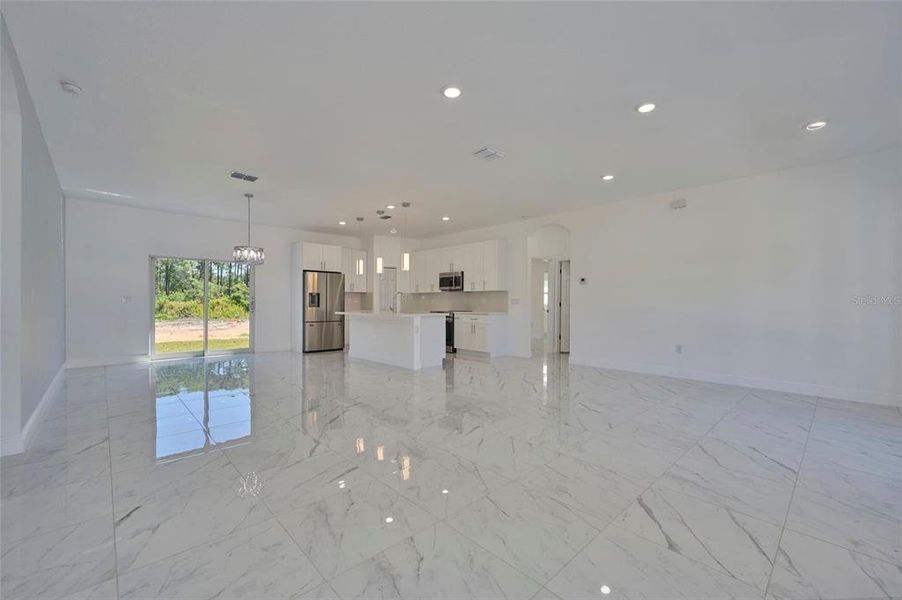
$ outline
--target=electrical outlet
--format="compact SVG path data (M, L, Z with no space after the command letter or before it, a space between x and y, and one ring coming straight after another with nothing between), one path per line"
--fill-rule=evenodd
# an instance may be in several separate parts
M675 347L675 353L678 354L682 354L683 347L682 344L676 344Z

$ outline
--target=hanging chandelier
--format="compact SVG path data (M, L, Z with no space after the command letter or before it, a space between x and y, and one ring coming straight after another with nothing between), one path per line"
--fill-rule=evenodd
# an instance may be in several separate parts
M250 241L251 218L250 209L251 199L254 195L246 192L245 196L247 200L247 245L241 246L235 246L233 250L233 258L236 262L259 265L264 263L264 248L251 246Z

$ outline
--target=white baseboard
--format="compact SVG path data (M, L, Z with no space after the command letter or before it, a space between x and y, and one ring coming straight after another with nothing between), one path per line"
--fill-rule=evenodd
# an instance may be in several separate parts
M27 449L36 432L38 426L48 409L59 396L64 382L66 367L64 363L60 368L51 381L38 404L26 422L22 429L22 436L23 449Z
M125 356L106 357L92 358L68 359L65 366L68 369L96 367L147 362L151 361L149 355L127 355Z
M4 437L0 437L0 456L8 456L21 453L24 451L24 444L21 434L17 435L11 435Z
M288 352L294 352L293 346L287 346L265 347L256 347L254 351L255 354L265 353Z
M66 361L66 369L84 368L119 365L142 363L151 361L151 356L146 355L131 355L107 357L90 358L70 359ZM262 348L256 348L253 354L277 352L292 352L291 346L278 346L280 347ZM227 355L212 356L207 358L214 359L218 357L227 357L231 355ZM174 360L185 360L184 357L171 359ZM168 359L162 358L158 360L166 360Z
M570 354L570 365L578 365L694 380L699 381L784 392L789 393L896 407L902 407L902 396L874 390L863 390L800 382L786 381L729 374L714 373L653 364L610 361L594 357L575 354Z

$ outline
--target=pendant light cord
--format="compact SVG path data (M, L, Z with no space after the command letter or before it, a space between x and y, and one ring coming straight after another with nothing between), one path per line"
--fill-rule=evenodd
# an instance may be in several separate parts
M247 193L245 195L247 199L247 244L249 248L251 245L251 209L250 205L253 194Z

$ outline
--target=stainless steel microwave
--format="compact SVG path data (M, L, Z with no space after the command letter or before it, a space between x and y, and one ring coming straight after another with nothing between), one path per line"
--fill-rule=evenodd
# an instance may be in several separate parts
M456 272L445 272L439 274L439 289L443 291L462 291L464 288L464 274L461 270Z

